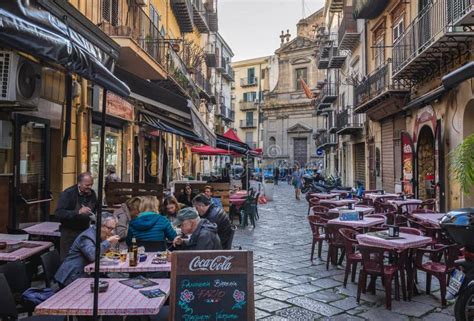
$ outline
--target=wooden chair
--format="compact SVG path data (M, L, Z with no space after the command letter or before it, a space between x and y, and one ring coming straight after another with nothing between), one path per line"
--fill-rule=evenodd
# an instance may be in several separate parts
M358 247L362 257L362 268L359 274L359 278L357 294L357 302L360 303L361 293L366 293L367 276L370 275L374 280L380 276L383 280L382 284L384 285L386 294L386 308L391 310L392 292L392 281L395 280L395 296L398 301L399 299L399 281L398 277L399 273L399 268L397 264L384 264L384 253L388 250L383 248L374 247L359 245ZM373 294L375 294L375 285L372 289Z
M398 211L400 214L407 215L405 216L411 215L412 212L418 208L420 204L417 202L407 202L403 204L402 204L398 207Z
M317 215L310 215L309 214L308 219L312 232L312 238L313 236L312 242L311 255L310 260L313 261L315 247L317 243L318 245L318 258L321 258L322 246L323 241L326 240L326 236L324 233L324 229L326 222L328 221L323 218Z
M362 262L362 257L360 253L357 253L355 249L358 243L356 237L359 233L353 229L347 228L340 228L339 232L342 236L344 240L346 260L345 274L343 283L345 288L346 287L349 274L351 273L351 281L355 283L355 279L357 268L357 264Z

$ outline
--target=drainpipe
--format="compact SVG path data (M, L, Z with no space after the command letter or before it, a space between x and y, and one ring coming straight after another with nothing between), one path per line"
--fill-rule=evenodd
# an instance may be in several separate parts
M62 142L62 153L63 159L67 154L67 145L70 139L71 134L72 102L72 76L68 73L65 78L65 95L66 99L65 108L65 119L64 136Z
M82 172L82 154L83 142L82 137L84 122L84 115L85 109L87 105L87 80L82 78L81 83L81 90L80 103L77 111L76 134L76 173L78 174Z

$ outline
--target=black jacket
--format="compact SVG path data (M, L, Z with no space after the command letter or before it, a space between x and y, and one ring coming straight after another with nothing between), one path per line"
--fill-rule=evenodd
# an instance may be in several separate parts
M217 224L217 232L221 241L222 246L224 249L227 248L228 243L230 239L232 232L232 225L228 216L222 208L213 204L212 203L207 211L202 217L208 220L212 223Z
M92 212L96 213L97 201L96 193L92 190L91 195L79 195L78 185L73 185L62 192L59 199L55 213L56 216L61 223L61 228L68 228L74 230L82 231L88 228L90 224L90 219L88 215L79 214L79 210L82 205L90 207Z
M221 243L219 237L217 233L217 228L216 224L210 222L206 219L201 219L196 230L192 234L188 242L184 245L177 248L180 250L218 250L222 249Z
M192 193L189 201L186 194L183 192L178 198L178 202L182 204L186 205L186 207L191 207L193 206L192 201L196 195L195 193Z

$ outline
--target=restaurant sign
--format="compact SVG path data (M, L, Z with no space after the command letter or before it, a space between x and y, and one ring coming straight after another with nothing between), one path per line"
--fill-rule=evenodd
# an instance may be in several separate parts
M411 138L409 134L405 132L401 132L402 160L402 178L403 194L413 194L413 179L414 177L413 173L414 167L413 169L414 164L413 159L414 154L413 151L413 143Z
M249 251L175 251L172 255L171 290L171 320L247 320L251 321L255 320L253 278L253 253Z

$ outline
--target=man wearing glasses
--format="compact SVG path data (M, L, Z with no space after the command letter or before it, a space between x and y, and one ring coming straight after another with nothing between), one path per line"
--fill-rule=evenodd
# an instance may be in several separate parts
M54 277L61 287L64 287L71 283L78 278L86 276L84 270L85 266L95 261L95 251L96 245L95 240L96 228L95 226L91 226L76 238L69 252ZM111 246L117 244L120 238L116 235L114 235L114 230L117 224L117 219L111 214L106 212L102 214L101 227L101 239L102 241L100 245L101 254L103 254L111 248Z

